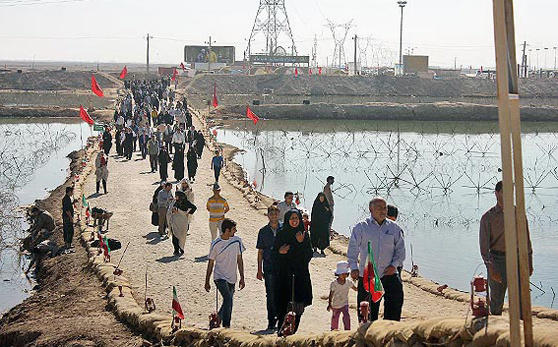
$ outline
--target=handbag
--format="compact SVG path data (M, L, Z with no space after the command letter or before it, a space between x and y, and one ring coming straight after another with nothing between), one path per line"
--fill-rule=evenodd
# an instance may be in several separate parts
M157 205L153 202L151 202L149 206L149 210L152 212L157 212Z

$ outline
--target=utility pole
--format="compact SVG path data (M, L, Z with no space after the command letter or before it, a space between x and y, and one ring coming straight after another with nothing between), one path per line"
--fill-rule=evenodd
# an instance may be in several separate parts
M208 44L208 73L210 73L211 69L212 50L212 42L213 44L211 36L209 36L209 41L205 43Z
M354 40L354 74L356 77L357 73L357 51L358 47L357 42L358 38L356 34L355 33Z
M523 44L522 54L521 73L522 77L526 78L527 76L527 63L526 48L527 44L525 40Z
M149 62L150 46L150 38L154 38L148 34L150 33L147 33L146 39L147 41L147 46L146 63L146 70L148 74L149 72Z
M454 70L457 70L457 57L454 57Z
M558 69L557 68L557 51L558 47L553 47L554 53L554 70Z
M545 55L544 62L545 60L544 65L544 69L547 70L547 53L549 48L547 47L544 48Z
M400 35L399 54L399 62L400 70L402 67L402 57L403 55L402 48L403 42L402 44L403 36L403 10L405 6L407 3L407 1L399 1L397 2L401 10L400 29Z

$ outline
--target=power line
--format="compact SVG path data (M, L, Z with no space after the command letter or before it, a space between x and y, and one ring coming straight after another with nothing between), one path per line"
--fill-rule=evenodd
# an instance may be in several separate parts
M5 7L26 6L40 5L49 4L68 3L77 2L81 2L88 1L90 0L61 0L51 1L31 0L27 1L21 0L9 0L4 2L0 2L0 7Z

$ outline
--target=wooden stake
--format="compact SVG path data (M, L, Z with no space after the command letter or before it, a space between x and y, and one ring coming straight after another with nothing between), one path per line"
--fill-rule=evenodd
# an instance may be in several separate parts
M510 117L509 82L509 46L506 24L505 2L510 0L493 0L494 31L497 74L498 99L502 165L503 173L504 215L506 254L506 264L508 288L510 331L510 340L511 346L519 346L521 342L519 316L519 291L517 245L517 238L513 190L513 180L514 172L512 166L511 123Z
M533 332L531 306L531 299L529 281L530 276L528 247L529 239L527 228L525 205L522 152L520 109L518 82L517 59L516 55L513 1L505 1L506 26L509 57L508 65L509 69L510 85L510 113L512 137L515 183L516 213L519 262L519 269L521 309L523 319L524 337L525 346L529 347L533 346Z

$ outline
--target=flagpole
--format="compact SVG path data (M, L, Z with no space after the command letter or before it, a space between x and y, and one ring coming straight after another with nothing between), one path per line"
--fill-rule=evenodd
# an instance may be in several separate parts
M80 120L80 135L81 149L83 149L84 148L83 139L82 122Z

